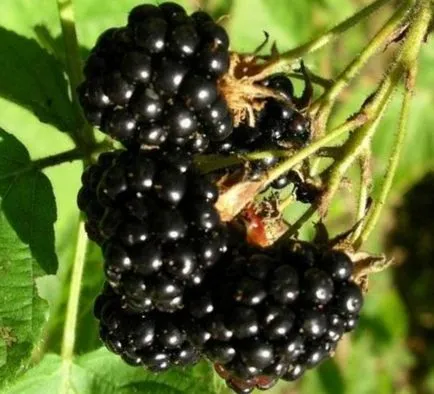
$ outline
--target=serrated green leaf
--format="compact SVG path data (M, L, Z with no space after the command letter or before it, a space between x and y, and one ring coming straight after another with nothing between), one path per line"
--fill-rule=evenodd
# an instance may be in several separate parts
M213 394L212 371L211 366L204 363L190 369L179 369L157 375L147 372L143 369L126 365L119 357L110 353L104 348L77 358L72 365L69 393L92 394L134 394L138 393L173 394L187 393L192 394ZM61 356L51 354L46 356L39 365L30 370L12 386L5 390L3 394L36 394L57 393L63 376Z
M54 196L50 181L42 172L36 170L20 173L18 172L28 168L31 163L27 150L15 137L0 128L0 186L1 208L7 219L18 235L22 242L29 245L33 256L46 273L56 273L58 263L54 248L54 230L53 226L56 219L56 208Z
M43 273L32 257L30 249L19 239L10 226L4 215L0 212L0 386L13 379L16 375L25 370L30 356L36 342L40 335L45 319L45 312L48 304L38 296L35 282L36 278L40 277Z
M77 127L71 103L68 94L68 88L61 63L44 49L34 40L27 38L7 29L0 27L0 65L0 74L5 77L0 78L0 96L32 111L41 122L52 124L62 131L71 131Z

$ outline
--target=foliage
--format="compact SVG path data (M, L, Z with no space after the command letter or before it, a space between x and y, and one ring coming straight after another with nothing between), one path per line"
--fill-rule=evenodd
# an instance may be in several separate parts
M0 17L0 106L2 115L0 123L0 390L8 394L55 392L102 393L211 393L221 390L215 384L210 366L202 364L191 371L181 370L158 376L124 365L119 359L100 348L95 321L92 317L92 303L101 286L101 255L92 245L87 249L83 278L78 285L81 290L79 314L73 317L77 324L73 359L69 359L62 343L62 335L70 329L66 311L75 288L70 284L75 262L80 253L79 219L75 196L77 192L82 165L68 161L83 158L84 153L76 150L87 130L72 98L66 71L68 59L59 23L57 6L55 0L3 0ZM404 287L396 289L391 273L385 272L372 279L365 312L357 334L343 343L335 358L309 374L298 385L279 384L275 391L307 393L404 393L415 392L410 383L412 356L406 342L408 331L408 310L413 307L400 293ZM202 5L217 17L229 15L221 21L229 29L233 51L252 52L263 39L263 31L267 31L281 53L326 31L358 10L361 1L337 2L333 0L298 1L276 0L231 1L227 0L203 0ZM384 247L384 234L389 231L393 205L424 174L434 170L434 135L431 129L434 113L431 109L434 99L432 67L434 48L431 40L422 47L415 93L410 108L410 119L388 204L364 249L380 252ZM303 56L308 68L316 74L333 80L368 41L384 22L398 7L391 0L389 5L358 24L320 52ZM94 0L75 0L76 22L81 54L85 57L102 30L124 23L127 11L141 1L135 0L101 2ZM345 120L343 116L356 112L366 96L375 89L398 45L389 43L388 51L372 59L341 99L333 110L330 124L334 126ZM372 198L378 198L398 128L397 116L402 102L395 97L379 126L372 143L374 169ZM355 213L356 206L349 204L345 190L331 205L328 226L332 233L342 230L344 220ZM298 217L304 208L293 205L288 212L289 217ZM357 170L347 174L357 185ZM191 10L193 2L179 1Z

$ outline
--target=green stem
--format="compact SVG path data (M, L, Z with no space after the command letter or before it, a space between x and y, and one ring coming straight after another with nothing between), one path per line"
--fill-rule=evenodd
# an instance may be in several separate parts
M264 186L270 184L271 182L287 172L296 165L300 163L305 159L313 154L346 132L353 130L362 125L365 121L364 116L357 116L352 119L342 124L320 139L314 142L291 157L275 168L268 172L264 181Z
M78 235L75 256L72 269L72 274L66 313L61 351L62 365L62 377L59 394L68 394L70 390L70 379L76 336L77 318L79 307L79 303L82 279L84 269L88 240L86 232L84 219L81 217L79 222Z
M410 29L402 51L397 61L405 71L405 85L406 89L401 110L398 130L396 138L383 185L380 191L379 197L361 232L360 236L354 245L357 248L361 247L375 228L378 222L381 212L390 193L398 165L408 126L408 121L412 97L413 96L418 66L417 61L421 46L430 23L433 11L430 0L422 0L417 3L417 9L413 18L413 23Z
M341 73L337 78L332 86L310 106L309 111L311 115L314 119L316 135L321 136L326 128L329 117L333 107L339 95L348 84L360 71L364 66L368 60L400 34L405 28L403 20L408 10L408 6L409 0L406 0L402 6L397 10L383 27L372 39L362 51ZM319 165L319 158L312 160L311 173L315 174Z
M323 113L326 118L330 112L331 108L339 95L348 84L360 71L371 57L375 55L379 50L401 33L403 20L408 11L408 6L405 4L398 9L383 27L372 39L362 51L342 72L336 79L332 87L328 90L313 104L309 110L312 114L318 110L320 114Z
M83 78L81 57L77 37L73 4L73 0L57 0L59 16L65 48L65 52L66 68L69 80L71 92L72 102L77 122L79 126L77 130L73 130L71 133L74 140L81 149L87 152L95 143L95 138L92 127L88 124L84 117L78 100L77 89Z
M401 111L399 128L391 157L382 188L377 201L375 203L372 211L369 215L365 225L360 229L359 234L355 243L356 248L360 247L368 238L374 229L379 219L382 209L385 204L391 189L398 164L403 143L406 132L408 115L411 95L406 93L403 102L402 111Z
M57 154L49 156L39 159L32 161L29 165L6 174L2 174L0 177L0 181L7 179L7 178L16 177L35 170L42 170L42 169L62 164L68 162L79 160L84 158L84 154L77 148L76 148Z
M392 65L376 91L365 103L362 110L369 119L365 126L355 132L345 144L344 149L343 157L332 165L328 171L327 176L327 193L323 195L322 207L321 209L324 213L324 206L328 206L329 203L338 189L341 179L350 166L363 150L367 148L377 128L378 124L391 97L398 85L404 71L400 61L402 51L396 62Z
M250 161L266 159L271 159L275 157L288 157L290 154L290 152L283 150L271 150L267 151L260 151L252 152L242 155L233 155L225 157L220 155L213 154L202 156L197 156L195 159L196 165L205 173L214 171L218 169L232 166L241 163L245 161Z
M359 156L363 150L368 149L371 141L375 133L396 85L397 84L391 86L378 101L378 105L374 106L375 110L369 115L370 121L365 125L354 132L344 145L342 158L332 164L326 173L326 178L327 192L322 196L322 200L320 204L320 209L321 213L325 213L331 201L338 190L340 184L343 177L350 167Z
M391 0L377 0L372 3L355 14L337 25L325 33L318 37L293 49L281 54L279 58L269 64L266 68L267 72L271 73L278 69L282 69L289 63L295 61L303 56L316 51L339 38L344 33L368 17Z
M334 81L326 78L324 78L316 74L309 70L308 72L310 81L314 84L318 85L324 89L329 89L334 83ZM288 77L296 79L303 81L305 81L305 77L302 74L294 72L290 72L292 73L288 73Z
M304 224L312 218L316 212L317 208L316 206L312 205L297 219L297 220L294 224L290 226L289 230L285 233L285 237L288 238L295 236L298 232L304 225Z
M360 157L359 163L360 171L360 179L359 192L357 204L356 223L360 223L365 218L367 206L369 195L372 185L371 160L371 149L366 149L362 153ZM361 227L359 227L352 236L352 240L354 241L360 236Z

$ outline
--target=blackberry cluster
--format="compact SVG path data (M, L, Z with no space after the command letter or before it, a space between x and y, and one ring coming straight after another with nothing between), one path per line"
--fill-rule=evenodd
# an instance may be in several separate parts
M207 153L236 154L245 154L250 152L291 146L295 147L305 145L309 141L311 134L311 128L310 121L296 109L293 102L294 98L294 90L291 80L283 74L274 74L261 83L271 89L280 99L271 97L266 100L263 108L257 115L255 127L251 127L245 124L236 127L231 135L223 141L211 143ZM288 171L273 182L270 187L280 190L292 183L295 187L296 200L306 203L312 202L317 196L317 190L300 181L299 176L293 171ZM275 166L282 160L277 157L267 158L250 162L248 175L250 180L255 181L261 179L266 171Z
M124 361L130 365L137 366L141 365L154 372L162 372L173 366L185 366L195 364L200 358L198 351L187 339L187 334L182 327L183 323L178 313L169 314L156 311L138 314L129 312L123 309L121 299L107 283L103 292L96 300L94 307L94 315L100 322L100 337L108 349L114 353L120 355Z
M262 85L270 89L276 95L281 97L279 99L271 97L265 101L263 109L256 115L255 126L251 127L245 124L236 127L231 135L223 141L211 144L210 149L222 153L245 153L268 148L269 147L275 147L293 145L304 145L309 141L311 133L309 119L302 115L295 107L293 102L294 96L294 91L292 83L288 77L283 74L275 74L262 81ZM264 170L276 163L265 162L261 164Z
M298 379L306 370L314 367L332 354L343 334L354 329L363 301L362 290L351 280L352 262L345 253L338 251L323 252L309 244L296 243L291 247L276 247L269 249L261 249L248 246L233 251L209 273L203 286L192 291L186 304L190 319L188 332L192 341L216 366L216 370L236 392L247 393L256 388L267 389L274 385L280 378L290 381Z
M229 67L229 39L225 30L214 22L208 14L198 11L189 16L183 8L175 3L167 2L157 6L146 4L137 6L130 12L127 26L107 30L100 36L84 68L85 80L77 91L86 117L90 123L98 127L105 133L129 146L134 144L156 146L165 144L183 146L193 152L204 152L210 141L222 141L232 133L232 118L225 100L220 94L217 85L218 78L227 72Z
M255 388L268 389L280 379L294 380L332 354L343 334L354 329L364 300L361 291L352 280L352 261L341 251L325 251L307 243L299 243L262 249L248 244L244 235L223 224L214 205L220 195L216 184L200 173L193 163L193 155L199 153L243 153L271 148L305 145L310 139L310 121L297 109L292 82L284 74L275 74L259 83L270 89L270 96L256 115L254 128L243 124L234 129L232 115L219 88L226 79L220 80L229 70L229 37L205 12L196 12L189 16L182 7L174 3L163 3L157 6L145 4L136 7L130 12L126 26L107 30L100 37L84 67L85 80L77 91L87 120L125 145L126 149L100 154L97 163L84 170L77 206L85 213L87 234L102 248L106 286L95 302L94 313L100 324L100 336L105 345L129 364L144 366L157 373L173 366L193 365L203 356L212 361L217 371L234 391L247 394ZM316 193L289 171L270 185L277 190L294 183L298 200L309 202ZM251 179L261 177L264 171L278 163L278 158L252 162Z
M180 152L163 153L157 150L140 151L117 151L100 155L98 163L89 167L83 175L83 185L78 196L78 205L87 217L87 230L90 238L102 245L105 265L105 274L108 282L121 297L122 305L130 311L144 313L156 308L162 311L172 312L182 307L184 289L201 283L206 269L213 265L226 250L226 230L214 206L219 191L206 177L196 172L190 157Z

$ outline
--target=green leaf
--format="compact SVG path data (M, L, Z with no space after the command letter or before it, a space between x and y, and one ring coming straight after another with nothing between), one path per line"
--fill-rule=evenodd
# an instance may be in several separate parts
M0 386L13 378L25 369L35 344L40 335L45 319L47 304L38 296L36 287L35 280L43 274L33 258L30 250L17 236L2 213L0 213Z
M84 394L131 394L141 393L166 394L213 394L213 387L212 370L210 365L203 363L191 369L179 369L157 375L147 372L143 369L126 365L119 357L110 353L104 348L77 358L72 365L68 392ZM61 357L53 354L45 356L41 363L26 373L12 386L5 390L4 394L34 394L57 393L63 377L64 370Z
M22 242L29 245L33 256L46 273L55 273L58 265L54 247L54 230L53 226L56 219L56 208L54 196L50 181L42 172L35 170L24 172L31 164L29 154L23 145L13 136L0 128L0 186L1 208L8 221L18 235Z
M0 74L7 77L0 78L0 96L5 98L33 112L41 122L52 124L62 131L70 131L77 127L71 103L68 94L68 87L63 72L62 64L51 54L41 47L35 40L27 38L7 29L0 27L0 65Z

